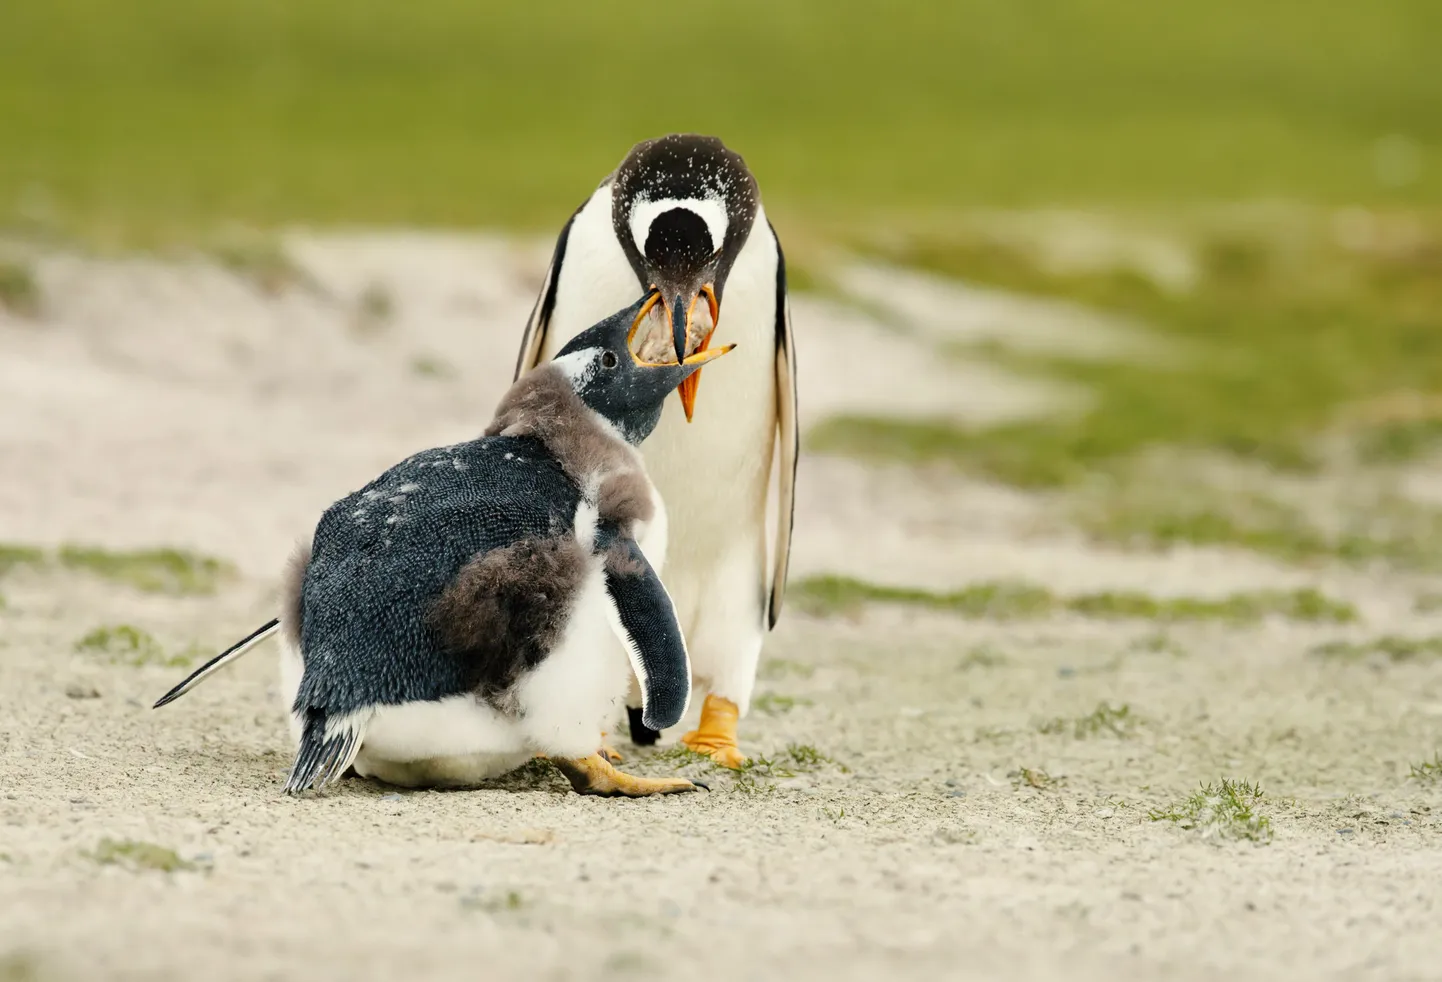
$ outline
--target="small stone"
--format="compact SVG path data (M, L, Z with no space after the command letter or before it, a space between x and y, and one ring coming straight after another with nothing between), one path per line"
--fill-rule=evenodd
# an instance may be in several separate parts
M389 793L384 795L379 799L382 801L399 801L403 800L403 796L398 793Z
M1076 674L1076 670L1069 666L1062 666L1057 669L1057 673L1060 678L1067 679L1074 677Z
M70 683L65 690L65 694L68 698L75 699L93 699L100 698L100 693L98 689L92 685L81 683Z

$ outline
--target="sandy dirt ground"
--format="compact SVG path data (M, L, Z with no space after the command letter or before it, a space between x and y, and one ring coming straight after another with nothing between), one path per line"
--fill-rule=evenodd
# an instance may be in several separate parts
M810 456L803 461L794 574L836 573L936 589L1020 577L1066 593L1115 587L1211 597L1246 589L1315 586L1358 605L1361 624L1171 625L1067 616L999 623L881 607L829 620L789 610L764 653L757 709L742 723L745 747L784 763L803 744L826 756L741 780L680 765L710 782L710 792L641 802L580 798L542 768L472 792L405 792L361 780L301 801L278 792L290 756L270 646L160 712L148 707L184 670L77 650L75 641L100 625L136 624L171 652L220 647L271 615L280 565L325 505L408 453L477 433L510 377L518 334L546 261L547 245L458 236L294 236L286 241L302 280L275 293L216 265L34 254L44 307L35 321L0 315L0 543L184 548L226 559L239 571L210 596L153 595L83 573L21 565L0 576L0 979L1111 978L1442 979L1442 786L1409 779L1409 767L1442 746L1442 679L1435 661L1321 660L1307 651L1325 640L1442 633L1442 614L1416 612L1413 599L1439 585L1424 578L1296 569L1224 549L1141 554L1095 548L1049 518L1045 501L941 472L915 473ZM897 319L883 324L839 300L796 299L804 424L844 410L985 420L1064 410L1077 395L934 356L948 337L999 337L1125 358L1130 328L1033 302L913 280ZM1223 776L1259 781L1274 834L1269 843L1229 840L1148 816ZM1122 733L1045 732L1044 720L1083 717L1103 702L1132 711ZM173 848L184 869L104 862L107 839ZM896 271L856 269L847 281L860 301L882 295ZM670 774L678 764L620 741L637 773Z

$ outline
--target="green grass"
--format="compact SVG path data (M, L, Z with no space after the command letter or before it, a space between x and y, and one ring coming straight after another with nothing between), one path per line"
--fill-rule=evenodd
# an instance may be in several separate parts
M35 317L39 313L41 297L40 289L29 266L19 262L0 259L0 309L21 317Z
M1092 712L1080 717L1072 718L1059 717L1044 721L1038 725L1038 732L1048 735L1070 734L1077 739L1085 739L1105 735L1125 738L1133 734L1138 723L1138 718L1127 704L1114 706L1102 701Z
M65 568L82 571L147 592L180 595L212 595L220 583L233 574L233 568L224 561L173 548L161 548L130 551L115 551L91 547L65 546L58 552L58 562Z
M1442 512L1392 496L1380 501L1371 500L1346 506L1346 527L1327 531L1318 527L1295 507L1264 495L1202 486L1184 490L1148 482L1134 494L1111 494L1078 513L1079 525L1099 540L1139 548L1165 549L1176 546L1232 546L1256 551L1294 564L1312 564L1325 559L1356 565L1380 561L1403 569L1430 570L1442 566Z
M1053 777L1043 770L1022 767L1011 775L1015 787L1020 788L1024 786L1040 790L1054 790L1064 780Z
M765 693L756 697L752 704L755 709L767 715L774 716L788 713L798 706L809 706L813 704L811 700L803 697L795 697L772 693Z
M181 653L167 655L162 645L149 633L132 625L123 624L96 628L75 642L74 649L77 653L104 654L113 662L139 667L150 665L158 665L166 667L185 667L190 664L197 650L194 646Z
M196 869L195 865L181 859L174 850L143 841L103 838L88 856L101 865L121 865L134 870L151 870L163 872L171 872Z
M1409 778L1420 783L1429 784L1434 784L1442 779L1442 752L1436 752L1432 760L1411 765L1409 772Z
M43 551L33 547L10 544L0 544L0 576L13 569L24 566L37 566L44 562L45 556Z
M0 576L20 567L43 569L57 567L89 574L145 592L185 596L213 594L219 585L236 573L232 565L222 560L175 548L157 548L127 551L118 551L89 546L65 545L53 554L36 547L12 544L0 544Z
M1409 662L1442 657L1442 637L1410 637L1387 635L1364 642L1334 641L1319 644L1311 649L1311 654L1322 657L1350 661L1360 660L1374 654L1384 656L1394 662Z
M1304 474L1322 464L1314 440L1323 430L1342 428L1364 453L1400 422L1408 426L1407 454L1421 453L1442 430L1438 394L1442 394L1442 228L1422 222L1365 247L1339 244L1323 221L1298 219L1289 230L1179 233L1198 258L1197 282L1189 290L1170 290L1129 269L1049 269L1034 251L1010 241L964 233L896 240L881 250L889 258L967 280L1081 303L1144 325L1160 340L1186 352L1163 363L1153 358L1089 360L992 350L982 353L1014 370L1082 385L1096 397L1090 407L1062 416L973 429L952 423L839 417L821 425L809 437L816 449L917 461L947 461L1010 484L1038 489L1075 485L1099 473L1118 479L1136 456L1156 446L1179 445ZM1151 531L1163 541L1232 541L1244 534L1262 546L1279 537L1282 548L1324 553L1334 546L1306 540L1295 522L1275 530L1277 515L1253 529L1233 528L1230 516L1201 513ZM1393 438L1391 458L1402 457L1403 444Z
M1175 657L1184 657L1187 653L1186 649L1163 632L1155 632L1136 639L1128 645L1127 650L1134 653L1155 654L1169 654Z
M987 582L944 593L914 588L878 585L848 577L825 575L801 579L788 590L800 608L814 615L829 616L852 613L868 604L895 604L935 610L969 618L1001 620L1044 617L1067 612L1094 618L1132 618L1165 621L1216 620L1245 623L1273 616L1304 622L1347 623L1359 618L1353 605L1327 596L1315 590L1237 592L1221 598L1160 597L1134 592L1109 591L1060 597L1042 586L1016 582Z
M222 266L251 282L265 294L275 295L290 287L303 285L311 287L315 285L285 251L283 244L277 236L251 231L232 230L212 237L205 243L204 252Z
M523 909L526 905L525 897L514 889L492 895L472 894L461 897L459 903L462 909L496 913L514 912Z
M772 790L776 779L792 778L800 774L813 773L826 768L833 768L843 773L849 773L849 768L810 745L792 743L781 753L773 757L753 755L738 769L728 769L716 764L709 756L695 752L680 744L657 751L649 756L650 760L670 764L677 772L689 767L701 767L709 776L730 776L732 789L744 792L760 792Z
M812 665L782 658L768 658L761 662L758 673L758 678L766 680L777 680L792 676L804 678L811 678L816 668Z
M1219 785L1207 784L1181 801L1165 808L1149 811L1149 817L1154 821L1170 821L1185 829L1198 831L1203 838L1245 840L1260 843L1270 842L1272 835L1271 819L1260 810L1265 792L1254 783L1222 779Z
M976 645L964 655L958 664L958 668L964 672L976 668L991 668L1006 664L1008 659L1005 654L987 645Z
M807 612L824 616L853 611L869 603L899 604L937 609L972 618L1004 619L1045 616L1056 608L1056 598L1045 588L1022 583L998 582L982 583L949 593L938 593L917 588L884 586L842 576L819 575L804 578L788 587L788 599Z
M885 213L935 216L963 206L1296 197L1329 202L1442 203L1442 126L1434 57L1442 14L1432 0L1380 0L1318 9L1302 0L1167 5L1121 0L1020 5L981 0L884 6L849 0L698 2L681 9L653 0L623 5L563 0L543 6L423 0L399 6L374 0L222 0L201 4L170 0L12 0L0 7L0 215L29 226L77 227L115 236L154 235L226 222L507 223L555 229L636 139L679 128L719 132L749 158L773 206L823 222ZM676 67L643 54L694 39L692 58Z
M42 974L39 961L35 955L29 952L10 952L0 956L0 982L40 982L50 976Z

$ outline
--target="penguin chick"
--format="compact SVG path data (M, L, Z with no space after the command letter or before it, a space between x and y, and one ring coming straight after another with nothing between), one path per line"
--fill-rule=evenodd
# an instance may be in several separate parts
M280 675L298 751L284 789L291 795L333 783L349 770L403 786L465 786L507 772L536 754L551 758L579 792L636 796L696 790L689 780L637 778L617 771L599 754L602 729L631 684L626 663L595 638L605 625L619 638L642 690L645 723L658 730L682 719L690 698L690 659L670 598L636 542L655 511L655 495L636 447L656 428L666 395L727 346L661 365L634 356L630 346L649 296L575 336L550 363L511 386L482 438L413 455L327 509L288 569L281 616L198 670L155 704L164 705L280 627L284 638Z

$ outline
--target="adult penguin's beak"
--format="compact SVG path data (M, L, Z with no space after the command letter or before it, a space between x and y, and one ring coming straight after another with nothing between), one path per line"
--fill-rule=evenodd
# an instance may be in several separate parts
M719 305L713 284L707 283L688 293L673 293L669 298L662 296L667 322L671 328L672 341L677 361L688 364L688 356L707 351L719 320ZM710 314L710 327L692 351L687 352L687 343L691 333L696 305L703 296L706 300ZM699 369L684 380L678 388L683 408L688 422L692 421L701 373Z

